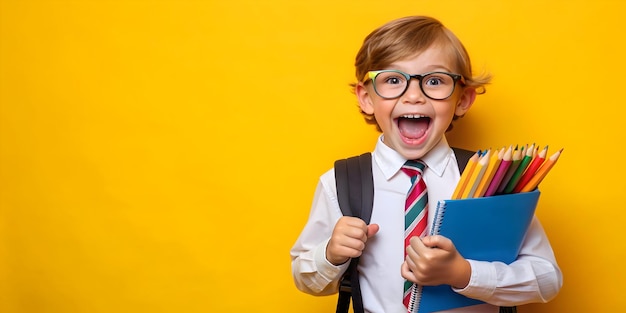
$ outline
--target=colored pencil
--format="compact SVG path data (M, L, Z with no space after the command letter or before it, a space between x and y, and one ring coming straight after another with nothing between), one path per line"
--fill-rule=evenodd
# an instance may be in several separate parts
M547 155L548 147L547 145L546 147L536 154L533 158L530 164L524 173L515 187L512 193L519 193L534 175L545 160Z
M481 179L484 174L491 155L490 150L488 150L483 154L481 155L478 161L475 166L466 186L461 195L461 199L470 198L472 197Z
M486 191L484 195L485 197L494 195L496 193L497 189L505 175L508 169L512 162L513 149L511 145L503 155L499 166Z
M479 149L469 160L463 172L455 189L451 198L452 199L460 199L462 193L464 189L467 185L469 179L480 156L481 152Z
M563 150L564 149L560 149L544 162L544 164L539 168L535 174L524 187L520 192L528 192L534 190L545 177L549 171L553 168L554 165L558 160Z
M475 192L473 196L475 198L483 197L499 166L502 160L505 149L506 148L502 148L498 153L493 153L490 159L484 174Z
M533 157L534 149L534 144L532 144L527 150L519 165L512 176L504 190L504 194L512 193L523 173L526 169L530 163Z
M524 147L519 148L519 149L516 147L513 154L512 159L512 161L506 173L496 191L496 194L501 194L503 193L506 186L511 178L515 172L521 161L523 155Z

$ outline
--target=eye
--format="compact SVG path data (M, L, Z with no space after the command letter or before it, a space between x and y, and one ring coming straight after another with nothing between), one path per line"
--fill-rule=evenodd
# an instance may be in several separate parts
M436 76L429 76L424 80L424 84L428 86L436 86L441 85L446 83L445 79L442 78L444 77Z
M444 73L433 73L424 77L422 83L424 87L435 88L453 85L454 83L454 79L450 76Z
M386 84L393 85L404 84L405 79L404 78L404 77L394 74L392 75L386 76L383 81Z
M385 85L390 87L394 87L406 85L406 77L402 73L395 71L381 71L376 77L375 83L380 86Z

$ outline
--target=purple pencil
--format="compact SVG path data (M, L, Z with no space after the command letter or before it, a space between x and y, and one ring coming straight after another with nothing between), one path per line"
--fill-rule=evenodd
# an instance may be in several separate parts
M516 147L513 152L512 161L505 175L497 189L496 194L502 194L508 182L511 178L519 165L520 165L524 147L522 147L519 149Z
M513 150L512 146L510 146L506 151L502 157L502 161L499 166L490 183L484 195L485 197L490 196L496 194L497 190L512 162Z

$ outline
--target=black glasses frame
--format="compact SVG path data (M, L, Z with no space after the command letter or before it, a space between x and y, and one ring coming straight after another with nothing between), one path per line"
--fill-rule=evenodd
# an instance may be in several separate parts
M454 92L456 87L456 83L460 81L464 84L464 79L462 75L451 73L439 71L430 72L422 74L416 74L412 75L398 70L379 70L377 71L370 71L366 73L365 78L371 80L375 91L377 95L384 99L395 99L400 97L407 91L410 84L411 79L415 79L418 80L420 89L423 94L428 98L434 100L444 100L450 97ZM398 96L392 97L386 97L381 95L378 91L376 85L375 80L378 75L382 73L386 73L391 72L397 73L405 77L407 83L404 89ZM445 97L441 98L437 98L429 96L424 90L422 82L424 78L433 74L443 74L449 76L453 79L454 84L450 94Z

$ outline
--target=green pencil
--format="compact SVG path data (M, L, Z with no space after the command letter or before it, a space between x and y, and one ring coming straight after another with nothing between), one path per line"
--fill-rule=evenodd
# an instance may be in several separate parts
M517 184L521 177L533 158L534 148L534 142L531 146L526 149L526 152L519 165L512 176L503 192L503 193L507 194L512 192Z

